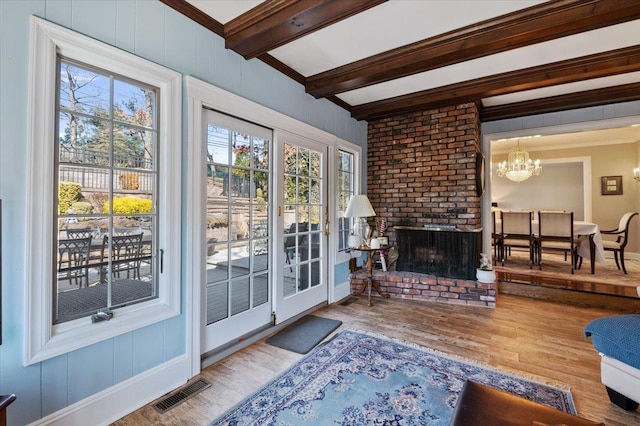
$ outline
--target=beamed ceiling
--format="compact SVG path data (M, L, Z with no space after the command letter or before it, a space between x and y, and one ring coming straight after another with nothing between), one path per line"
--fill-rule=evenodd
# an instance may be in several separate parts
M348 110L355 119L368 120L466 102L475 102L480 108L482 121L487 121L640 99L640 0L564 0L542 1L517 0L271 0L265 1L159 0L224 38L226 46L246 59L257 58L304 85L306 92L317 98L325 98Z

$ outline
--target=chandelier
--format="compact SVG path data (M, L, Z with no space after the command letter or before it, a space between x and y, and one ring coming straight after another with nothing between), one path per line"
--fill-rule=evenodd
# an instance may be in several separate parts
M508 154L508 160L499 163L497 170L498 177L505 177L514 182L521 182L529 178L534 175L539 175L541 170L540 161L538 160L533 161L529 158L529 154L520 144L518 139L517 146Z

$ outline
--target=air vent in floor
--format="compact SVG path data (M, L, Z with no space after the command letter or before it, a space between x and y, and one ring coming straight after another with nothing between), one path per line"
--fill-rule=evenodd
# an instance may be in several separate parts
M173 408L205 389L212 385L203 379L199 379L191 383L187 384L163 398L152 406L161 413L163 413Z

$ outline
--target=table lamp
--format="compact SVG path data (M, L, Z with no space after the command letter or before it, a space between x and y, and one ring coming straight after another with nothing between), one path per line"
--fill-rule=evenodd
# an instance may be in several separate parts
M344 216L357 218L353 230L353 234L360 237L360 245L365 245L366 239L369 234L370 228L365 218L368 217L377 216L366 195L353 195L350 199L346 210Z

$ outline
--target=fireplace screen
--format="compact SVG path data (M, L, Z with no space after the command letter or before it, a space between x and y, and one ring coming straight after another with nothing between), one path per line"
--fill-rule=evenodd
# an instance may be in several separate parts
M465 230L450 228L395 227L399 253L396 270L421 273L444 277L471 280L475 280L476 270L479 265L482 233L481 229Z

